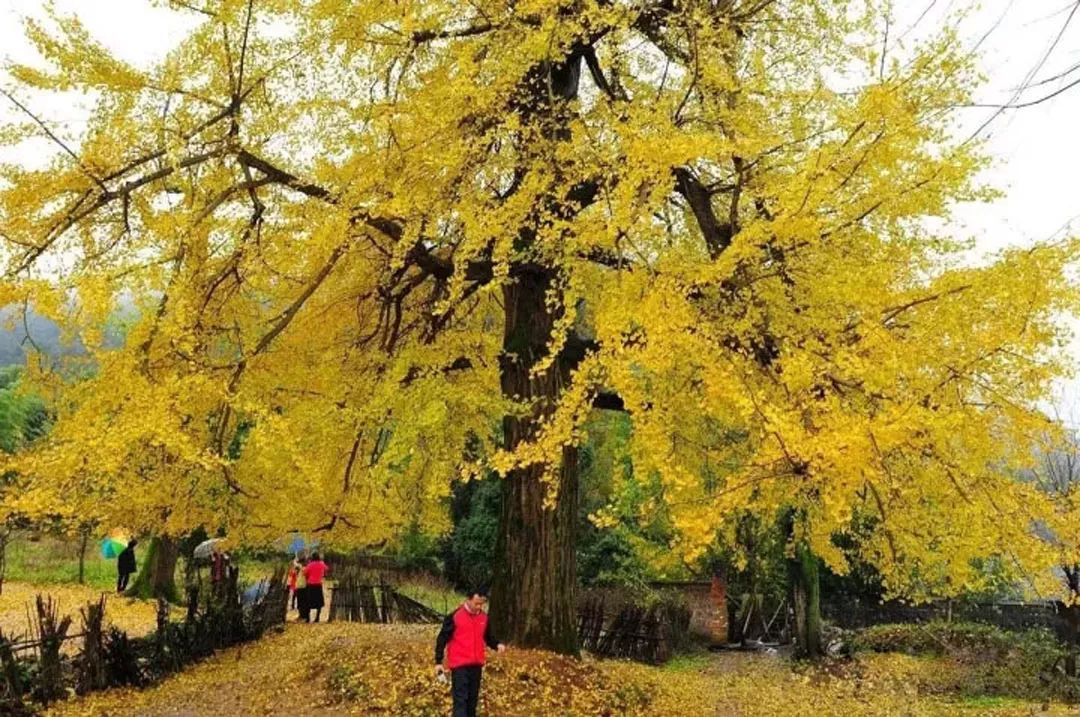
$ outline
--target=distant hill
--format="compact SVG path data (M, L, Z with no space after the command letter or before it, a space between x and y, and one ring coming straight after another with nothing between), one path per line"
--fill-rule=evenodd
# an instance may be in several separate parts
M59 326L50 320L30 311L24 326L20 310L10 306L0 309L0 366L25 364L27 349L33 350L27 335L39 349L51 357L72 356L84 355L87 351L81 341L76 338L73 343L65 344L61 341L61 332Z

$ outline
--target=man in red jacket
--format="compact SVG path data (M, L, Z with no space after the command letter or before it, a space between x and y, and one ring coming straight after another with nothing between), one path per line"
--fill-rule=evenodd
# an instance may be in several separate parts
M475 717L478 703L482 670L486 657L485 647L502 652L506 649L492 634L484 608L487 602L487 591L483 587L472 591L462 605L446 617L436 641L435 652L436 674L442 679L445 671L443 660L445 650L447 665L451 673L453 704L453 717Z

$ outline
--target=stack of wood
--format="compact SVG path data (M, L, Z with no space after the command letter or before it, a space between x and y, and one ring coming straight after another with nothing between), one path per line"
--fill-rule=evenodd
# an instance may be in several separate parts
M82 694L105 689L108 685L108 676L105 657L104 626L106 600L103 595L97 603L90 603L81 609L81 613L84 626L83 647L76 664L76 693Z
M579 603L579 637L582 648L599 656L623 658L659 665L669 659L674 649L676 634L690 621L686 607L657 601L646 607L621 595L596 592L585 596Z
M373 580L372 576L362 571L348 571L341 574L332 589L329 613L329 621L375 623L399 623L432 624L441 622L443 617L440 613L400 592L396 587L384 580Z

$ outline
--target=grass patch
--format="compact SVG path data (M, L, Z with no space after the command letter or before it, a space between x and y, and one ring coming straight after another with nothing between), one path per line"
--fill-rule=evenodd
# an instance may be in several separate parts
M78 584L78 541L49 536L35 536L19 535L8 544L6 554L6 580L38 584ZM116 560L106 560L100 554L100 540L92 539L87 544L84 569L84 585L102 590L114 588L117 582Z
M976 709L980 710L993 709L1018 708L1030 703L1020 699L1009 697L985 695L978 695L976 696L971 696L961 699L956 702L957 707L964 709Z
M853 641L861 662L877 666L882 674L888 674L899 684L907 684L926 694L951 695L957 700L1014 699L1076 701L1080 696L1080 680L1067 677L1056 668L1065 652L1054 634L1047 630L1006 631L994 626L974 623L936 621L920 624L879 625L861 631Z
M287 557L283 556L277 561L271 558L247 556L243 551L230 553L231 558L240 571L240 581L244 584L252 584L262 579L271 577L276 568L286 566L289 562ZM204 561L201 568L208 580L209 565Z
M5 580L40 585L79 585L78 555L79 540L50 535L20 534L11 540L7 547ZM117 560L103 558L100 551L100 537L95 536L88 542L84 567L84 585L102 591L114 591L117 578ZM278 563L271 559L249 557L241 553L234 555L240 570L241 581L246 584L270 577ZM148 555L149 539L140 542L136 549L137 561L140 569ZM185 570L185 557L181 556L177 563L176 581L178 586L183 586ZM205 564L200 567L204 581L209 581L209 568Z
M398 591L404 595L440 613L447 614L463 602L464 596L452 588L449 584L434 577L426 576L415 576L402 581L397 586Z
M708 653L700 652L701 653L678 654L672 657L668 662L663 665L661 669L667 672L678 673L692 673L704 671L715 662Z

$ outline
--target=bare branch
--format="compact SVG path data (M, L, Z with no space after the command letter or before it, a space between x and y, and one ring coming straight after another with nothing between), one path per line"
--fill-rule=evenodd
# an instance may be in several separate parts
M463 28L455 30L423 30L414 32L411 36L411 39L414 44L422 44L433 40L444 39L472 37L478 35L484 34L493 30L495 26L487 22L483 22Z
M239 105L239 96L242 90L248 48L249 37L252 21L252 12L254 0L248 0L240 54L237 75L237 80L234 91L234 99L237 106Z
M965 291L971 288L971 285L963 285L941 292L916 299L896 307L885 310L883 313L882 323L887 325L903 312L921 305L930 302Z
M8 91L0 88L0 93L6 97L20 110L32 119L50 139L63 149L65 153L72 157L81 171L104 191L108 190L103 181L87 168L79 156L48 127L46 123L42 120Z

